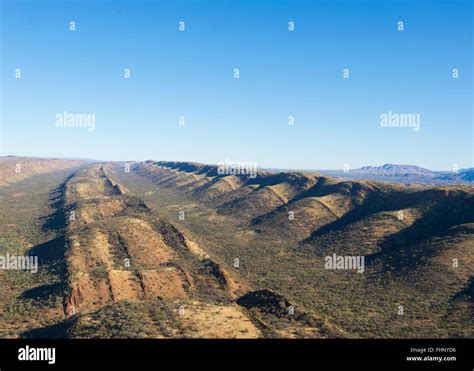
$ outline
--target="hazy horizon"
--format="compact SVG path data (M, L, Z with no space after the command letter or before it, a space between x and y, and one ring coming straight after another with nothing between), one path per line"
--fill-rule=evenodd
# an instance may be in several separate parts
M126 159L120 160L100 159L81 157L69 157L47 156L22 155L12 154L2 154L0 157L21 157L32 158L49 159L72 160L80 160L104 163L109 162L143 162L151 160L152 161L196 163L211 165L218 165L218 162L212 163L208 163L192 160L181 160L179 161L171 159L155 159L151 158L143 159ZM330 168L288 168L268 166L257 164L258 168L267 170L284 171L335 171L333 172L342 171L344 169ZM425 169L437 172L452 172L452 169L448 169L436 170L428 168L425 168L416 164L405 164L383 163L377 164L367 164L357 168L349 168L349 171L353 170L357 170L366 166L369 167L381 167L385 165L406 166L411 166ZM467 167L465 168L459 168L459 171L472 169L472 167Z

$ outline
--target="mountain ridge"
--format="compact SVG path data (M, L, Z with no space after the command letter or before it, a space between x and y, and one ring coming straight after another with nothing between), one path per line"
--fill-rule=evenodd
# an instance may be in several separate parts
M30 174L0 189L0 231L4 240L24 254L40 256L42 274L34 277L26 271L23 276L0 275L1 306L11 309L0 312L0 332L13 337L262 337L470 337L474 332L472 312L472 267L474 263L474 187L464 184L410 185L370 180L342 179L312 172L258 170L255 175L222 172L217 165L167 161L77 163L22 159ZM361 271L327 269L324 259L335 254L342 257L358 257L366 261ZM0 162L9 175L17 158ZM401 303L406 309L403 319L396 314Z

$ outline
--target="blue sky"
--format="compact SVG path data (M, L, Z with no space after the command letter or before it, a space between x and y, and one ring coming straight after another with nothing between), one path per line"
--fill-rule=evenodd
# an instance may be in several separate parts
M237 161L256 161L259 166L302 169L340 169L346 163L351 168L387 163L412 164L438 170L449 170L455 162L460 168L474 166L472 107L473 9L470 0L362 1L45 1L2 0L1 41L2 154L56 157L83 157L104 160L171 160L216 163L226 158ZM421 130L380 127L380 115L389 111L396 113L420 113ZM56 114L64 112L96 114L96 129L55 127ZM76 31L69 31L69 21L76 21ZM288 21L295 21L295 31L288 31ZM397 21L404 21L404 31L397 31ZM459 78L452 79L452 68L459 69ZM125 79L122 72L128 67L132 78ZM179 21L185 21L185 32L178 31ZM240 79L233 79L234 68L240 69ZM288 125L288 116L295 116L295 126ZM343 68L349 68L349 79L343 79ZM179 116L184 116L185 126L178 125ZM21 78L15 78L16 68L21 69Z

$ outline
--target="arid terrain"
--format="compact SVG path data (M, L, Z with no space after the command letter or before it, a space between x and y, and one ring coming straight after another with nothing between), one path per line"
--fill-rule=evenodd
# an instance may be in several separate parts
M187 162L102 162L14 157L1 157L0 165L0 254L39 256L38 273L19 270L0 270L0 338L11 338L413 338L474 337L474 188L471 184L407 185L369 180L347 180L311 172L284 172L259 170L257 176L219 174L216 166ZM325 258L332 255L365 257L365 271L325 269Z

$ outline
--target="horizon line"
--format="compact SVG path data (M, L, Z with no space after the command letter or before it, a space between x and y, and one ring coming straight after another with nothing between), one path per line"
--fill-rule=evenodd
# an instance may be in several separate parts
M45 159L68 160L78 160L94 162L144 162L148 161L165 162L188 163L193 163L207 165L213 165L218 166L219 163L208 163L196 161L168 160L158 160L149 158L144 160L108 160L73 156L69 157L51 156L33 156L29 155L27 156L11 154L6 154L8 155L1 154L0 158L9 157L30 158ZM323 171L344 172L344 168L296 168L298 167L293 168L273 166L257 166L257 168L264 170L285 171L308 172ZM407 166L414 167L432 172L446 173L447 172L451 173L455 171L451 170L433 170L429 168L413 164L384 163L380 165L365 165L358 167L348 169L348 172L368 167L380 168L387 165L400 166ZM474 165L471 167L466 167L458 169L458 171L473 169ZM256 163L256 161L229 161L232 162L252 162Z

